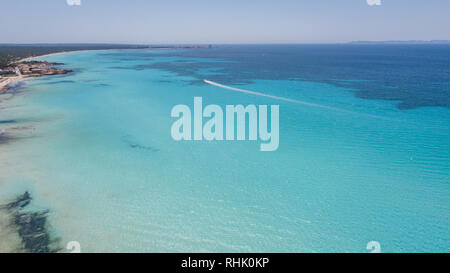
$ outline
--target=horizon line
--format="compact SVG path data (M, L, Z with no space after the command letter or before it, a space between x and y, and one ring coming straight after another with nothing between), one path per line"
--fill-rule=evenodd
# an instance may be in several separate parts
M0 45L122 45L151 46L158 45L156 46L173 45L293 45L336 44L365 44L388 43L394 44L397 43L401 43L405 44L410 43L420 43L424 44L429 43L435 44L439 43L443 43L445 44L450 43L450 40L436 39L438 40L361 40L338 42L157 42L153 43L117 42L0 42Z

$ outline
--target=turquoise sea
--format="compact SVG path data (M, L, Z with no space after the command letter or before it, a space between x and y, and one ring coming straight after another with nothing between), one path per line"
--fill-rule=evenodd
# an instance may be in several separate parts
M450 46L439 46L312 45L308 46L220 46L211 49L121 50L74 52L43 58L74 70L71 74L26 80L14 89L15 94L0 95L0 129L17 137L0 145L0 201L7 200L28 190L34 198L30 209L50 209L50 230L63 246L70 241L79 241L82 252L370 252L365 247L369 241L379 241L382 252L449 252L450 245ZM170 116L172 107L178 104L193 105L194 96L202 96L204 105L280 105L280 146L276 152L261 152L256 141L174 141L169 133L175 119ZM238 88L313 104L309 105L231 91L204 83L205 79Z

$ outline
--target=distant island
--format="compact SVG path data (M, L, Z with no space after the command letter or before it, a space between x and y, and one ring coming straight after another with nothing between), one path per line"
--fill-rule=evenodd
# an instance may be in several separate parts
M349 43L351 44L450 44L450 40L410 40L402 41L393 40L389 41L353 41Z

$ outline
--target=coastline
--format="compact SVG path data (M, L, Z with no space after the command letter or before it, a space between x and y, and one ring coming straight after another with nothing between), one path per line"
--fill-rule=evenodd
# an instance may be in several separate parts
M21 199L20 195L17 200L7 203L3 203L8 200L0 200L0 253L20 253L59 252L60 248L55 246L55 241L51 239L47 227L47 219L48 211L39 211L25 212L21 210L30 202L31 197L24 201L24 205L17 201ZM18 83L33 76L28 77L19 72L20 75L9 77L0 77L0 95L5 94ZM40 58L44 58L68 53L76 51L63 51L53 53L29 57L21 59L16 63L28 62ZM0 130L0 146L9 142L10 137L8 128ZM0 156L0 160L6 160Z
M102 51L125 50L130 50L130 48L118 48L116 49L112 48L110 49L85 49L65 51L56 52L42 55L28 57L18 60L17 63L33 61L36 59L71 53L77 52L94 51ZM0 76L0 94L5 93L11 88L11 85L21 81L29 77L21 76L9 77L5 79ZM180 46L178 47L174 46L160 47L151 46L143 48L137 48L137 50L146 50L169 49L187 49L212 48L212 46L205 47L203 46Z
M6 78L0 77L0 94L6 93L12 86L12 85L17 83L27 78L34 78L32 77L26 77L22 75L11 77ZM35 60L35 59L48 57L65 54L75 52L84 51L86 50L79 50L75 51L66 51L58 52L47 54L29 57L21 59L16 63L18 63L27 62Z
M7 199L0 200L0 253L41 253L64 252L62 247L59 244L58 238L53 238L48 229L49 224L48 221L49 210L40 211L38 210L26 211L22 210L33 200L27 191L22 195L16 196L15 200ZM0 77L0 95L8 94L8 91L18 83L29 78L34 78L37 76L29 76L21 74L10 77ZM19 60L15 63L29 62L38 59L75 52L107 50L124 50L122 49L89 49L83 50L64 51L24 58ZM12 140L16 136L11 136L9 128L0 129L0 147ZM0 155L0 161L8 160ZM36 77L47 76L51 75L42 75ZM0 100L1 105L4 100ZM14 96L11 92L9 95Z
M33 61L36 59L60 55L69 53L80 52L89 51L110 50L124 50L122 49L88 49L84 50L80 50L66 51L57 52L41 55L28 57L18 60L17 63L19 63ZM4 78L0 76L0 94L6 93L12 86L12 85L17 83L29 77L25 77L22 75L18 76L11 77L5 78ZM150 49L152 48L147 48Z
M14 77L10 77L3 80L3 78L0 79L0 94L5 93L10 89L12 84L19 82L25 78L22 76L16 76Z
M15 84L27 78L22 75L18 75L20 76L8 77L6 78L0 77L0 94L6 93L11 87L11 85ZM20 60L16 63L19 63L27 61L31 61L36 58L48 57L54 55L67 53L69 52L57 52L59 53L54 53L37 56L32 57L28 57Z
M78 50L76 51L64 51L52 53L41 55L29 57L21 59L17 62L31 61L37 58L50 57L52 56L64 54L73 52L84 51L82 50Z

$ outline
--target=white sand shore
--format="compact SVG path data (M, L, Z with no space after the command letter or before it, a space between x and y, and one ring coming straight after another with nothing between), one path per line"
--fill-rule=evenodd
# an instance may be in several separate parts
M52 56L57 55L63 54L71 52L77 52L75 51L64 51L60 52L53 53L42 55L30 57L25 58L18 61L19 62L31 61L37 58L41 58L48 57Z
M69 53L79 52L94 51L107 51L124 50L128 50L133 48L120 48L116 49L112 48L110 49L87 49L68 51L64 51L46 54L37 56L29 57L20 60L17 62L31 61L38 58L42 58ZM140 50L145 49L152 49L150 48L140 48Z
M16 76L12 77L0 77L0 93L7 91L7 86L13 84L13 83L21 81L24 77L22 76Z

